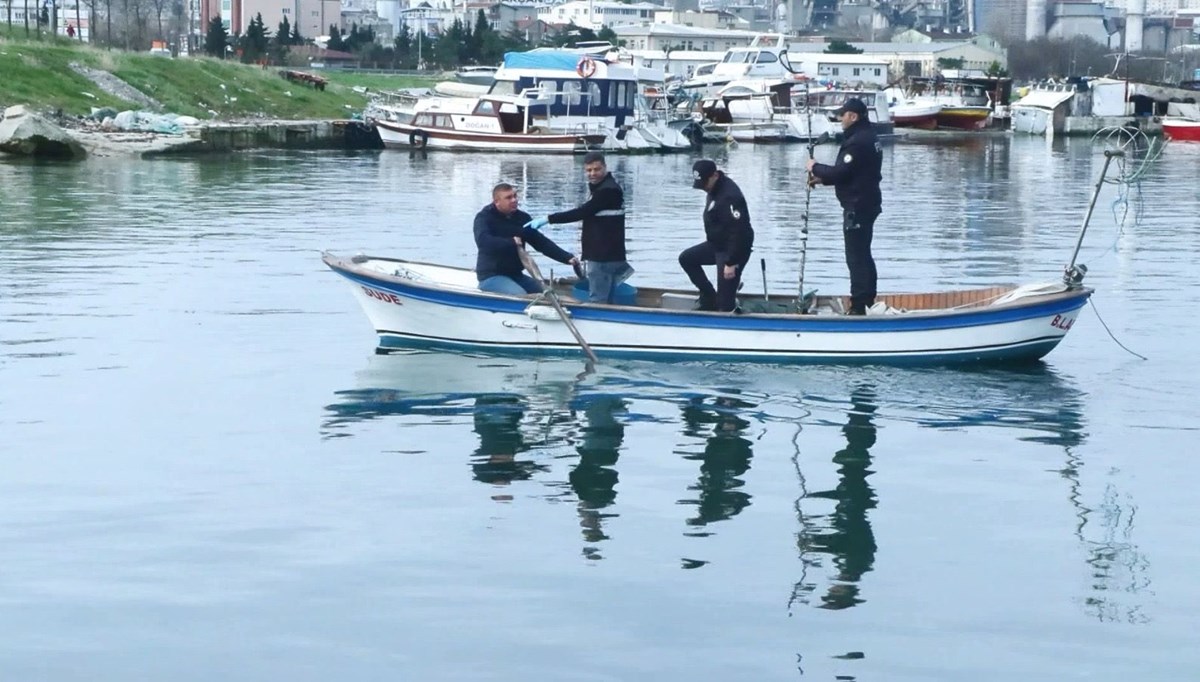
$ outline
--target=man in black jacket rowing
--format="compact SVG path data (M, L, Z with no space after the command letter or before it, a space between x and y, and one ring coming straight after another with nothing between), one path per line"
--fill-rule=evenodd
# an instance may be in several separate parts
M477 214L474 223L474 236L478 249L476 272L480 290L511 295L539 293L543 290L541 284L525 273L517 251L527 243L550 258L565 264L578 265L578 259L538 231L524 226L531 220L530 216L518 208L517 192L512 185L502 183L495 186L492 193L493 203L486 206Z
M868 117L866 105L858 98L848 98L838 112L845 135L834 166L817 163L810 158L807 166L814 182L834 186L837 198L843 209L843 229L846 261L850 274L851 305L847 315L865 315L866 309L874 304L877 292L877 271L871 252L874 223L881 212L881 149Z
M582 257L586 262L586 277L588 284L588 301L595 303L614 303L616 287L631 275L633 270L626 261L625 234L625 214L623 200L623 190L606 167L605 157L599 152L589 152L584 157L584 172L590 194L589 199L579 207L530 221L526 226L537 230L548 223L553 224L582 222Z
M731 312L737 307L735 295L753 246L754 235L746 202L740 188L709 159L702 159L693 164L693 188L706 190L707 199L703 215L705 241L684 250L679 256L679 264L700 293L700 310ZM716 290L703 271L703 265L717 265L717 285Z

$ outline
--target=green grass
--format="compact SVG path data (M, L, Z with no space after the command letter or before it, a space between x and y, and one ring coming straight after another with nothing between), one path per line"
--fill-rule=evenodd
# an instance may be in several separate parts
M39 111L63 110L67 114L85 115L92 107L109 106L119 110L142 108L103 92L98 85L68 68L71 61L109 72L161 103L165 112L195 116L204 120L260 117L276 119L322 119L347 118L363 109L368 99L351 88L359 83L345 83L334 77L324 91L280 78L277 70L208 58L173 59L146 54L102 50L63 39L25 40L23 28L11 29L0 28L0 105L26 104Z
M330 82L347 87L364 87L371 91L387 91L411 88L433 87L431 86L442 78L433 75L425 76L374 74L363 74L347 71L324 70L314 72L328 78Z

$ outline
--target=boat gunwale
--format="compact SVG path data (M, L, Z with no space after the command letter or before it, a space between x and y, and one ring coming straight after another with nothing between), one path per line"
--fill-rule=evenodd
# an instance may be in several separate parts
M1025 296L1006 303L977 305L959 308L922 309L908 310L898 314L857 316L748 312L736 315L736 319L795 321L826 323L841 322L864 323L909 319L926 320L950 317L962 318L1000 311L1015 310L1058 301L1068 301L1080 298L1086 301L1095 291L1087 287L1077 287L1058 292ZM469 268L395 258L365 255L342 257L327 251L322 253L322 259L331 269L348 271L361 277L434 292L451 292L472 297L527 306L538 299L538 295L517 296L451 286L434 282L425 282L364 267L354 259L394 263L404 265L425 266L463 272L472 272ZM629 313L636 312L660 315L729 318L729 312L689 310L631 305L606 304L564 299L563 304L567 309L580 308ZM1003 286L1015 291L1021 285L994 285L975 289L950 290L945 292L898 292L887 296L983 291ZM695 296L696 292L690 290L647 287L640 291L689 296ZM780 300L795 298L788 296Z

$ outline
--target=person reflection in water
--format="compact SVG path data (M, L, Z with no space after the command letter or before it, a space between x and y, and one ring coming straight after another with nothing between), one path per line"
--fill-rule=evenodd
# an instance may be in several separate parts
M474 431L479 435L479 445L472 459L472 467L475 480L497 486L505 486L515 481L528 480L536 473L548 468L531 460L518 459L517 455L531 448L526 444L520 428L525 414L523 399L514 395L485 395L476 398L474 413ZM497 494L492 497L498 501L512 500L510 495Z
M569 474L569 483L578 500L578 510L585 546L584 555L592 560L602 558L593 544L609 539L602 526L604 519L614 515L601 512L615 502L618 474L615 468L624 436L624 425L616 416L625 410L624 400L613 396L593 396L585 399L582 405L586 423L582 430L582 437L576 449L579 455L579 462Z
M838 466L839 483L833 490L814 493L808 496L835 500L835 506L827 529L814 535L810 542L810 549L831 555L837 570L834 582L823 597L821 608L844 609L861 603L858 583L864 574L872 570L877 546L867 515L868 511L876 507L877 499L866 478L872 474L869 450L876 442L876 429L872 418L877 409L875 393L873 387L859 387L851 393L851 407L846 424L842 430L848 444L834 455L833 460Z
M687 521L688 525L700 527L735 516L749 505L751 496L741 490L744 483L741 477L749 470L752 453L752 443L744 434L750 423L739 416L737 410L753 407L750 403L728 396L718 396L711 407L706 405L703 398L694 398L682 408L686 436L699 436L712 428L703 453L686 455L686 459L699 459L701 463L699 481L688 489L699 493L697 500L681 500L681 504L691 504L697 507L697 515Z

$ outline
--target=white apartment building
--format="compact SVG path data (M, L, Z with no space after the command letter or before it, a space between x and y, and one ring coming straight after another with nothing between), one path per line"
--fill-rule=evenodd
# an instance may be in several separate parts
M643 26L614 26L614 31L629 50L641 50L662 51L667 49L688 51L719 52L723 54L726 49L748 46L759 33L751 31L735 30L707 29L675 24L662 24L656 23Z
M662 6L648 3L623 3L604 0L573 0L562 4L538 7L538 19L550 25L564 25L573 22L576 26L597 30L605 26L612 28L622 25L647 23L653 20L655 11L662 10Z

